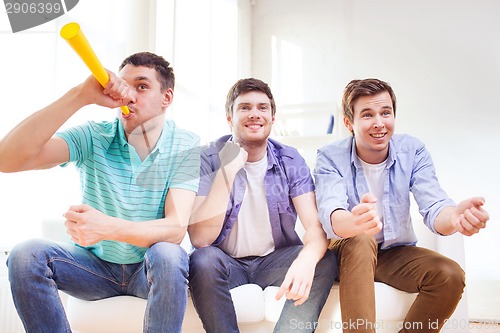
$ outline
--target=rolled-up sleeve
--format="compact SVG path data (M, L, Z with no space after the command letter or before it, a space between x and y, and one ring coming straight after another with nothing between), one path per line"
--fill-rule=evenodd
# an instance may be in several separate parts
M334 161L329 157L328 151L326 148L325 151L321 150L318 151L316 163L316 167L314 171L314 176L316 188L316 197L320 221L328 239L341 239L341 237L335 234L332 228L330 216L334 210L341 209L349 210L348 199L346 184L344 177L339 169L335 165Z
M438 234L435 228L435 220L444 207L456 206L456 203L450 199L439 183L435 170L431 156L422 143L415 151L415 157L413 170L410 181L410 190L413 194L416 201L419 207L419 213L423 216L424 222L429 229L435 233Z

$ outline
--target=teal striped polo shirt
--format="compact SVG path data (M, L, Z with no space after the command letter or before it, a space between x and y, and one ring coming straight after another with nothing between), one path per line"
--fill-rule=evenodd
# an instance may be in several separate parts
M55 134L67 142L69 149L69 162L74 162L79 172L83 203L91 206L107 215L132 221L143 221L164 218L164 205L168 188L176 188L197 191L199 180L199 138L193 133L177 128L173 121L166 120L162 133L155 147L145 159L141 161L133 146L128 144L120 121L117 119L113 122L90 122ZM113 263L126 264L141 262L147 249L126 243L104 240L87 248L100 258Z

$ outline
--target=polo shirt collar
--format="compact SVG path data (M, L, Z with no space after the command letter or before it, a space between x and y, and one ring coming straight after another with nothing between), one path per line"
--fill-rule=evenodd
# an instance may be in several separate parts
M154 148L152 149L150 154L154 152L158 151L162 154L164 154L169 146L168 142L171 140L171 135L169 134L173 132L175 126L173 122L165 119L165 121L162 132ZM121 121L117 118L113 125L113 129L119 145L122 147L128 147L129 144L125 135L124 129ZM109 146L106 148L109 149Z

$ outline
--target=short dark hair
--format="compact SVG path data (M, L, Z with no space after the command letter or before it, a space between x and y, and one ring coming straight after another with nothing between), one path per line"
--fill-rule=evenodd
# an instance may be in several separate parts
M271 106L271 113L274 118L276 111L276 105L270 87L264 82L258 79L253 78L239 79L231 88L228 93L225 107L227 116L232 116L233 110L234 102L239 95L252 91L259 91L265 93L270 100Z
M383 92L388 92L391 98L394 115L396 115L396 98L393 90L391 86L386 82L377 79L371 78L360 80L352 80L346 87L343 94L342 101L342 109L344 117L348 119L352 124L354 119L354 104L359 97L376 95Z
M161 90L164 91L169 88L173 90L175 85L175 77L174 72L172 67L170 67L170 63L162 57L150 52L140 52L131 55L124 60L118 69L120 70L127 65L130 64L134 66L142 66L154 69L157 73L157 77L159 82L161 86Z

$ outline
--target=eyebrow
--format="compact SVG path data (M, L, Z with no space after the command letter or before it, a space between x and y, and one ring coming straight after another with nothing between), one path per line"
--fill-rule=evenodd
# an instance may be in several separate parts
M249 102L240 102L242 103L238 103L237 106L244 106L253 105L253 103ZM255 105L260 106L270 106L270 103L265 103L265 102L263 103L258 103Z
M135 78L134 77L134 81L144 81L151 82L153 81L149 78L145 76L139 76Z
M382 110L393 110L392 106L390 105L384 105L383 107L382 105ZM365 108L359 111L360 114L364 112L373 111L373 109L371 108Z

